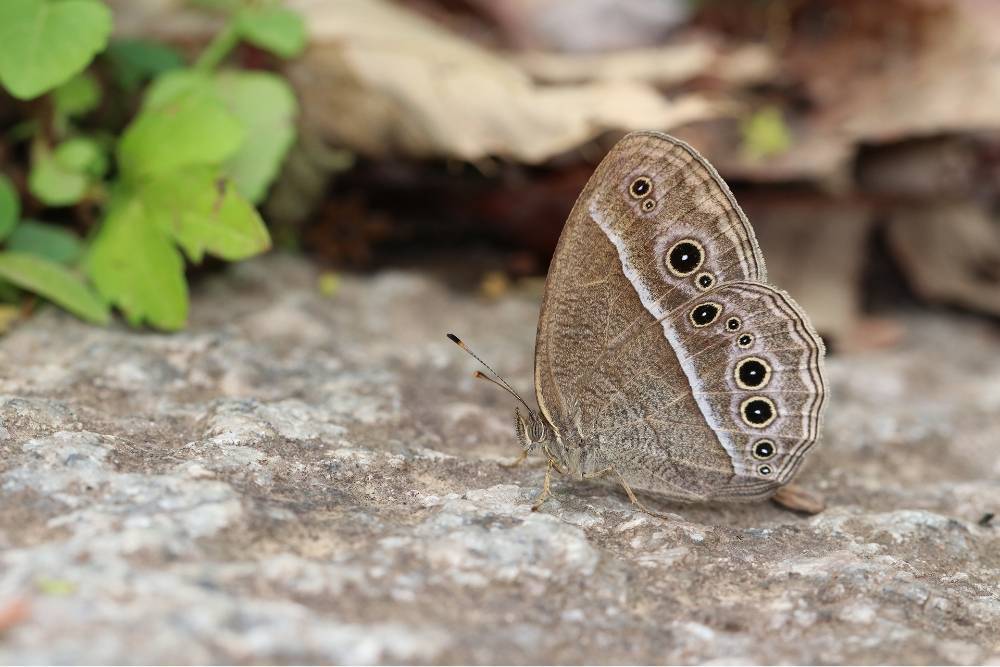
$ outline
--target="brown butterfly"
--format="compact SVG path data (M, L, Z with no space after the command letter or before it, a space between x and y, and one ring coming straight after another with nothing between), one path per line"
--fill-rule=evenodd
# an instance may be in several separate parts
M638 506L655 515L636 499L635 490L650 492L675 501L755 501L773 496L792 479L819 434L826 393L823 371L824 345L800 307L785 293L767 283L765 264L751 226L717 171L691 147L676 138L657 132L636 132L624 137L604 158L579 197L565 225L549 269L537 331L534 376L538 410L532 410L500 376L491 379L518 398L528 412L515 411L517 434L526 455L541 451L548 460L545 484L535 508L547 497L552 469L582 478L613 476ZM800 489L788 486L777 499L797 510L819 511L818 501Z

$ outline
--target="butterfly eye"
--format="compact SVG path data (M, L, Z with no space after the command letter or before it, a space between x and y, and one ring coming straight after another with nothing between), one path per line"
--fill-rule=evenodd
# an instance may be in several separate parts
M629 187L629 192L633 198L640 199L649 194L652 190L652 182L647 176L640 176L633 181Z

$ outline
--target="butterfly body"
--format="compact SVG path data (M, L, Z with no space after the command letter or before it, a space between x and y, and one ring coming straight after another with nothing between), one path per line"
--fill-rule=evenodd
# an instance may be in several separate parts
M764 263L751 226L717 172L688 145L664 134L648 132L629 134L610 151L582 192L564 228L549 271L537 330L534 383L539 412L519 421L519 436L527 447L543 449L553 465L582 478L610 472L628 486L681 501L727 500L738 501L765 499L790 480L818 436L826 391L822 368L823 344L791 297L767 284Z

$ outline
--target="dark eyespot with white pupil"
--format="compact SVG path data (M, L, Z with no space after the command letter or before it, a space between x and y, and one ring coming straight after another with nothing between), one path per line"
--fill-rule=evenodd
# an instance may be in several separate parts
M714 284L715 280L713 275L704 271L703 273L699 274L696 280L699 287L703 289L708 289Z
M740 328L742 323L740 319L736 317L732 317L727 320L726 326L729 331L735 331Z
M738 362L735 371L735 378L738 386L743 389L755 389L763 387L769 382L771 375L771 368L767 361L758 357L748 357Z
M698 328L707 326L716 320L719 316L721 312L721 308L718 304L711 302L706 302L697 306L691 311L690 316L691 322Z
M681 277L689 275L693 273L702 265L704 258L704 253L699 243L689 239L685 239L674 244L669 251L667 255L667 264L672 273Z
M640 176L633 181L629 187L629 192L633 198L639 199L649 194L652 190L652 182L647 176Z
M741 405L740 410L743 420L748 424L752 426L761 428L766 426L773 422L776 417L776 410L774 404L770 399L760 396L756 396L745 400Z
M737 340L737 346L743 349L749 348L753 342L753 336L749 334L743 334Z
M775 444L771 440L763 439L756 442L753 446L752 452L754 457L760 460L768 460L773 457L776 452Z
M646 198L642 203L642 209L647 212L651 211L656 207L656 202L651 198Z
M771 466L767 465L762 465L758 467L758 473L763 476L769 476L772 472Z

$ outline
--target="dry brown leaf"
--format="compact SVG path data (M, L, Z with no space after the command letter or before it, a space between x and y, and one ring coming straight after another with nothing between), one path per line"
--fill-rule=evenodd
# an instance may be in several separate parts
M987 210L973 202L946 202L896 210L888 222L888 239L890 247L906 274L914 290L927 300L958 305L980 312L1000 316L1000 227Z
M566 83L601 80L627 80L647 82L662 86L676 85L700 76L710 75L728 83L739 84L759 83L773 77L777 70L777 64L769 50L757 45L744 46L724 53L712 39L701 37L656 48L635 49L592 54L529 52L513 55L514 60L539 81Z
M561 85L539 86L523 68L406 10L382 0L341 0L335 3L299 0L291 4L307 16L313 43L307 55L290 68L290 76L297 82L307 116L330 140L366 154L397 152L420 157L444 156L473 161L496 156L535 164L579 146L606 131L651 128L666 129L718 113L718 108L701 96L689 95L670 101L648 84L635 81L606 81Z
M810 104L809 110L788 119L793 141L789 150L762 160L749 160L740 149L740 135L731 128L699 128L687 136L726 176L762 182L799 180L818 181L836 189L848 186L858 145L891 142L936 135L1000 128L1000 29L1000 2L989 0L933 0L945 10L916 45L893 39L893 25L885 27L885 37L873 46L864 34L850 28L851 8L876 8L879 3L843 3L839 30L830 28L834 35L822 39L804 33L781 62L784 80L799 81ZM913 0L915 6L925 0Z

